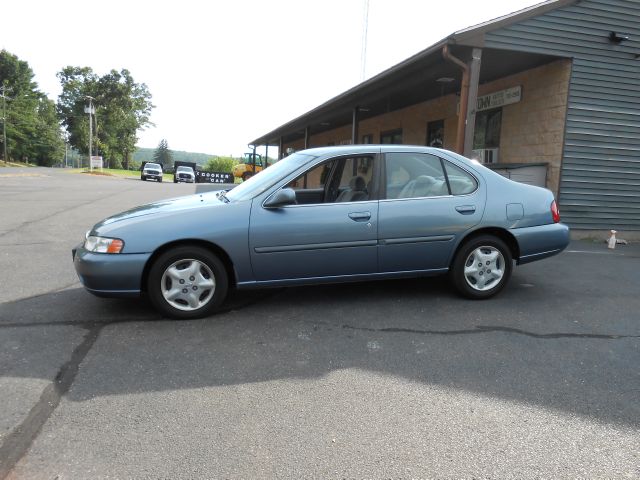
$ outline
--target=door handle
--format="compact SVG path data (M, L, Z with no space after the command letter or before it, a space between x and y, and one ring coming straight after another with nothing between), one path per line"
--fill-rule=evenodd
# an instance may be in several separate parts
M349 218L350 218L355 221L363 222L364 221L368 221L371 217L371 212L353 212L348 214Z
M460 214L467 215L473 214L476 210L476 209L475 205L462 205L460 206L456 206L455 208Z

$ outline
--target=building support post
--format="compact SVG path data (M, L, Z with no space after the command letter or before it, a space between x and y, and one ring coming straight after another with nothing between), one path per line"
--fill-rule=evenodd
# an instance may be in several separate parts
M462 73L460 97L460 102L458 114L458 122L455 149L456 153L463 154L464 150L466 120L466 116L468 101L469 79L469 68L466 63L451 54L449 50L449 46L448 44L443 47L443 57L447 60L455 64L462 69Z
M284 137L280 136L279 141L279 147L278 158L280 159L284 158L283 151L284 141L283 143L283 138Z
M358 144L358 134L359 136L358 129L359 125L358 114L358 106L357 106L353 108L352 119L352 137L351 144L354 145Z
M304 143L304 147L305 149L309 148L310 132L310 127L306 125L305 130Z
M472 57L469 63L469 79L468 98L466 114L466 126L465 130L463 155L470 158L472 155L473 143L475 131L475 121L476 115L478 90L482 51L480 48L473 48Z
M252 172L255 176L256 170L256 147L257 146L253 145L252 154Z
M267 168L268 166L268 149L269 145L268 140L265 145L265 154L264 163L263 161L264 168Z

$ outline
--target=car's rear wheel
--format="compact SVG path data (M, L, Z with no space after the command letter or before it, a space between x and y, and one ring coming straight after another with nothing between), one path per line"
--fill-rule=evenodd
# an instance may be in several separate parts
M149 298L154 307L165 316L177 319L192 319L206 316L215 312L225 299L228 289L228 280L226 271L223 264L217 256L202 247L185 245L168 251L159 256L153 264L148 274L147 289Z
M512 270L512 257L510 249L501 239L491 235L483 235L471 239L462 245L454 260L451 271L452 281L458 291L467 298L476 299L484 299L494 296L502 290L510 278Z

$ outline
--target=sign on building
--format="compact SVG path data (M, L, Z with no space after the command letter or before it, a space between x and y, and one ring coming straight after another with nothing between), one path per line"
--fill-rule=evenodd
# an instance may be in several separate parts
M522 95L522 86L517 86L482 96L477 97L477 106L476 111L482 111L500 107L507 105L516 103L521 101Z

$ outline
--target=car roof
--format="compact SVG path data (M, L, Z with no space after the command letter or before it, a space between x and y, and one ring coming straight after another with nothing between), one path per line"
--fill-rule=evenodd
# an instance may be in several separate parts
M329 146L323 147L317 147L298 151L297 153L307 154L317 156L368 153L380 151L383 153L388 152L416 152L436 154L444 150L432 147L413 145L391 144L361 144L359 145Z

